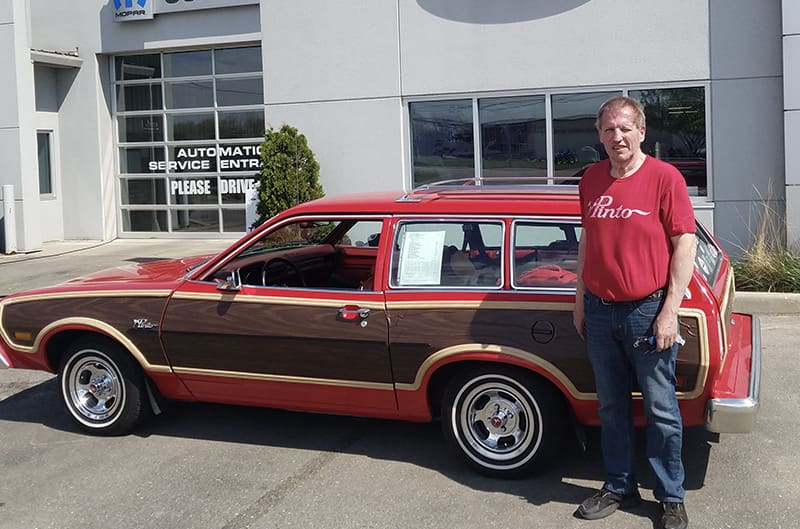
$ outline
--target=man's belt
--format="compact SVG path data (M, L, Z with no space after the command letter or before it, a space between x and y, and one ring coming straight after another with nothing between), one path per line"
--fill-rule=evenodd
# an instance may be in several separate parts
M667 287L663 287L656 290L641 299L628 301L615 301L602 298L598 297L601 302L606 305L617 304L637 304L649 301L656 301L662 299L666 295L667 291Z

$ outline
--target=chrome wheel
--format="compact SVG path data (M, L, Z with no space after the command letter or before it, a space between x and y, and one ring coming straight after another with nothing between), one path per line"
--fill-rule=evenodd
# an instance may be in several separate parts
M113 341L98 336L79 340L66 351L59 370L59 378L63 400L68 413L83 430L102 435L115 435L129 433L149 410L143 403L145 388L144 376L139 366L128 353Z
M111 361L103 354L95 351L84 356L69 369L66 389L69 393L69 398L72 406L82 417L94 422L106 420L124 405L125 394L120 375Z
M563 405L560 395L550 384L531 373L508 366L498 366L477 371L463 373L450 381L443 399L442 422L444 433L451 446L470 464L485 474L500 477L513 477L527 474L547 460L549 454L554 451L562 437L564 420Z
M503 461L514 459L529 450L535 450L541 440L541 430L535 427L541 423L541 415L537 407L531 404L532 398L524 393L511 380L492 378L475 386L463 389L455 399L463 403L454 414L452 419L460 422L459 430L464 433L463 438L458 440L469 444L469 448L482 458Z

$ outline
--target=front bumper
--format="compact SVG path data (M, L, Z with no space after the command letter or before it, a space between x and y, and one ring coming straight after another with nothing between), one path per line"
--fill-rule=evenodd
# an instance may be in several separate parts
M714 397L708 402L706 412L706 427L709 431L719 433L746 433L753 430L760 405L761 346L760 322L757 316L751 315L750 342L749 380L745 396L739 397L730 396ZM733 362L726 362L726 364L736 364Z

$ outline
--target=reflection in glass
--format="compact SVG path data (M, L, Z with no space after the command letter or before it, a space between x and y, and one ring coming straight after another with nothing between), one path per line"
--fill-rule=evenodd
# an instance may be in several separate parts
M703 86L686 88L635 90L630 91L629 95L642 103L645 109L647 129L645 141L641 147L647 154L675 165L684 176L691 196L707 196L706 141L705 92Z
M255 78L235 79L217 79L217 106L255 105L264 103L262 77Z
M422 184L440 180L462 178L471 178L475 176L472 106L472 101L468 99L461 100L418 102L409 103L409 108L412 144L413 185L418 186Z
M129 80L159 78L161 77L161 66L159 54L150 54L146 55L120 56L115 58L115 74L117 80Z
M222 209L223 225L223 232L246 232L246 221L245 210L241 209Z
M128 205L132 204L137 205L141 204L145 205L166 204L166 200L165 183L164 179L149 179L143 178L133 179L123 179L121 187L121 200L122 204Z
M162 117L159 113L158 114L142 115L119 117L119 142L148 142L163 141L163 128Z
M166 109L209 107L213 107L213 85L211 80L205 81L165 82Z
M595 124L597 111L602 104L611 97L621 95L621 91L572 94L560 94L552 96L554 170L555 178L581 176L583 168L592 163L607 158L604 148L600 142Z
M194 140L215 139L214 115L212 111L207 113L177 114L167 115L168 140Z
M221 139L240 138L256 138L264 136L264 113L260 108L259 110L224 112L219 112L219 131Z
M170 204L176 205L213 204L218 204L217 185L217 177L206 177L204 178L172 178L169 180Z
M219 49L215 50L215 74L221 74L241 73L250 72L262 72L262 66L261 47L255 47L233 48Z
M144 84L117 86L117 111L162 110L162 96L160 83L151 83L149 84Z
M483 177L547 177L546 121L544 96L523 97L492 98L479 100L479 112L481 129Z
M165 168L158 165L160 162L162 166L165 159L164 147L160 146L154 147L126 148L120 148L120 171L122 174L129 173L133 174L138 173L145 173L162 172Z
M212 209L183 209L171 211L172 227L172 232L219 232L219 213L217 208Z
M167 216L167 212L158 210L130 210L122 209L123 231L130 232L164 232L168 231Z
M164 67L165 77L178 77L208 75L212 75L211 56L211 50L199 50L197 51L192 51L168 53L164 53Z

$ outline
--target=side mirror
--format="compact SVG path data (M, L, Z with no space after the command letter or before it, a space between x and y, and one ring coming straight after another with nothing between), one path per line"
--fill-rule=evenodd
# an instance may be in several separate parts
M217 285L217 289L222 291L233 292L239 292L242 288L242 283L240 273L238 268L231 271L226 278L226 279Z

